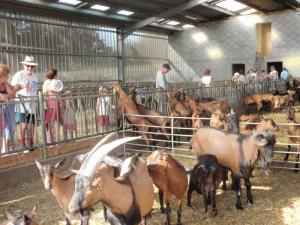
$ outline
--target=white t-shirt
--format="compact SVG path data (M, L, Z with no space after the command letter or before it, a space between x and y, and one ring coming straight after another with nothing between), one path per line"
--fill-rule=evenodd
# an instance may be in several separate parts
M18 96L19 95L27 97L36 96L37 96L38 84L38 80L36 75L35 74L29 75L27 75L23 70L18 72L13 76L11 83L13 86L19 84L21 85L27 82L29 82L29 88L24 88L20 90L16 93L17 98ZM31 98L27 99L31 101L32 102L28 102L24 103L26 110L27 108L28 113L35 113L36 111L37 102L36 101L32 101L33 99ZM18 112L25 113L25 110L22 104L18 105L16 105L16 111ZM26 100L26 97L25 99L22 100Z
M204 75L201 79L201 83L205 85L205 86L209 86L211 82L211 76Z
M160 71L158 71L156 77L156 88L160 88L165 89L167 85L167 83L166 79L165 74L164 74Z
M42 89L42 93L45 95L46 95L49 89L49 88L51 81L52 80L48 79L44 81Z
M105 115L109 115L110 103L110 99L107 95L106 97L99 97L99 104L98 115L101 116Z

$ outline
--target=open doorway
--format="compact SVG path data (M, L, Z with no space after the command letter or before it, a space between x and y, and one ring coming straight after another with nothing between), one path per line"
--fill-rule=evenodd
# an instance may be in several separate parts
M270 67L273 66L275 67L278 72L279 76L282 70L283 64L282 62L267 62L267 69L269 73L270 71Z
M241 74L245 74L245 64L232 64L232 75L236 72L240 73Z

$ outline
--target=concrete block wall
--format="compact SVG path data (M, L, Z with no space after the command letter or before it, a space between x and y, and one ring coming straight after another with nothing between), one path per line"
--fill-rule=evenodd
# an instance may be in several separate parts
M235 17L220 21L204 23L198 27L186 29L182 32L178 32L169 37L169 43L181 56L186 63L200 76L205 68L210 68L213 76L215 80L231 79L232 73L232 64L242 63L245 64L246 70L253 67L255 63L256 41L256 23L262 23L271 22L272 26L272 55L264 58L265 63L275 61L283 61L283 66L287 67L292 75L296 76L300 76L300 14L294 13L281 12L276 14L268 15L252 15Z

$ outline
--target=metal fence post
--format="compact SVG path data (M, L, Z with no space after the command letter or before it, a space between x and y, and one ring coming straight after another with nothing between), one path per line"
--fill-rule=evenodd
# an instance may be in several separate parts
M171 120L171 136L172 150L172 154L174 157L174 125L173 127L174 123L174 120L172 115Z
M43 158L46 159L47 157L47 147L46 132L45 119L44 102L43 95L41 91L40 90L38 94L39 100L39 106L40 116L41 124L40 124L42 132L42 142Z
M125 119L124 112L124 108L122 108L122 120L123 134L123 139L125 136ZM125 148L126 144L124 144L123 147L124 157L126 153L126 146Z

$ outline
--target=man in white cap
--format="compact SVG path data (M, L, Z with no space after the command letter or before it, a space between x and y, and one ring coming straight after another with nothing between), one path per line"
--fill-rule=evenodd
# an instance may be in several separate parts
M37 104L35 99L31 98L37 96L38 84L38 79L34 72L35 67L39 64L35 62L35 60L33 56L26 56L24 61L20 62L23 64L23 69L15 74L12 79L11 84L18 88L16 93L17 97L23 98L23 100L28 100L31 102L25 102L24 104L20 104L16 106L16 113L19 113L20 117L21 129L21 140L19 140L21 145L26 146L25 136L27 132L28 126L30 130L30 138L29 138L31 147L33 144L33 139L35 119L36 109ZM20 89L25 86L26 88ZM26 97L32 97L27 99Z

